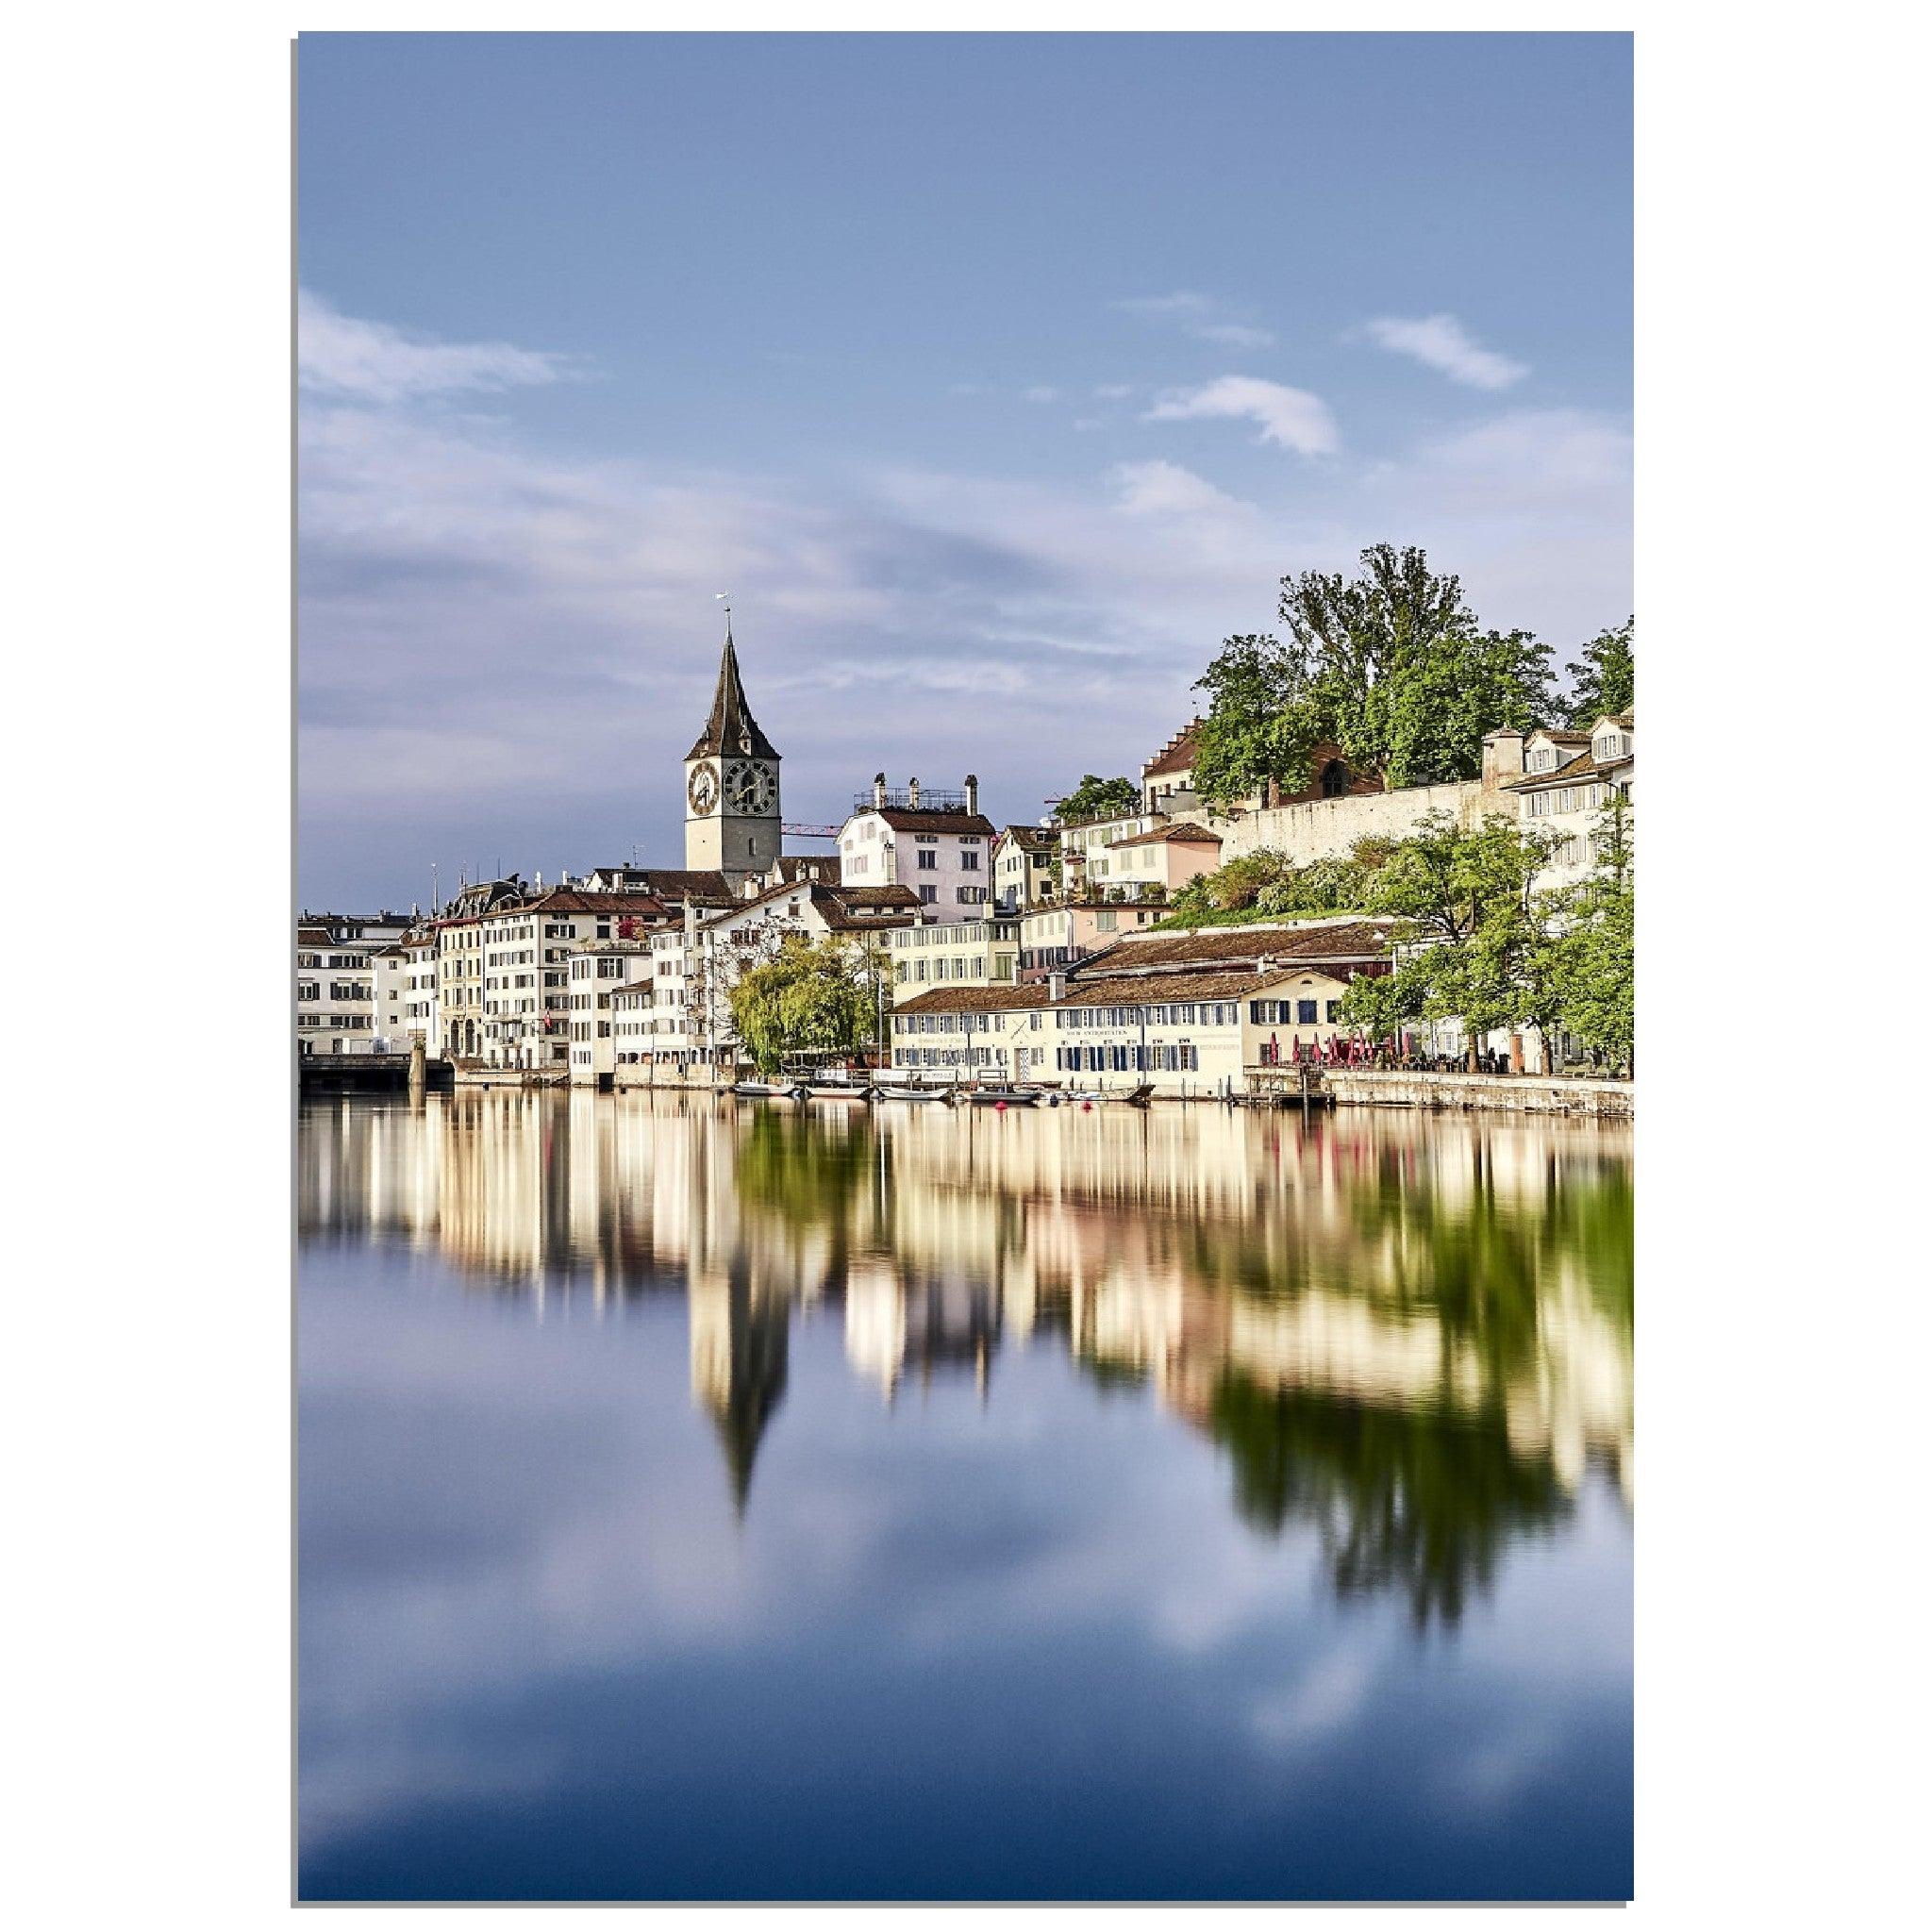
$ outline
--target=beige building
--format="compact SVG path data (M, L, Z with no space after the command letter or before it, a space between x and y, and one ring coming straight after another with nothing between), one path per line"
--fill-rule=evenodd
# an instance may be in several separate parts
M1000 985L1016 981L1020 945L1020 919L999 917L950 923L924 920L898 927L888 938L893 1001L909 999L928 987L946 984Z
M1222 836L1206 825L1184 820L1159 824L1148 830L1116 840L1107 852L1108 893L1130 900L1168 899L1200 874L1215 871L1221 862Z
M927 1078L978 1078L1049 1081L1075 1089L1148 1085L1174 1096L1241 1091L1246 1071L1291 1057L1294 1041L1311 1047L1343 1031L1339 1011L1347 983L1347 969L1264 965L1257 970L1193 971L1063 982L1059 978L1013 989L936 989L896 1008L893 1016L893 1067Z
M1113 943L1126 934L1147 928L1166 915L1166 908L1150 902L1105 903L1083 901L1037 908L1021 917L1019 970L1022 979L1071 967L1090 954Z
M1060 848L1058 828L1049 824L1008 824L999 832L992 848L994 903L1002 913L1014 913L1048 903L1057 896L1056 859Z
M920 1077L1047 1081L1075 1087L1152 1085L1160 1094L1201 1094L1241 1090L1247 1071L1290 1058L1344 1033L1340 1005L1352 976L1388 971L1391 921L1334 920L1126 938L1085 960L1076 971L1012 987L935 989L900 1003L892 1021L893 1066Z

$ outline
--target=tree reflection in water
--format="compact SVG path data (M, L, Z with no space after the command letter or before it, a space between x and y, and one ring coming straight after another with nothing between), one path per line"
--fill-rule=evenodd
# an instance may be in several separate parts
M1066 1351L1096 1392L1138 1390L1227 1450L1239 1515L1264 1535L1309 1526L1341 1597L1398 1593L1419 1627L1454 1625L1514 1542L1560 1524L1592 1465L1628 1492L1632 1206L1627 1131L1591 1124L1348 1114L1309 1121L1205 1107L1021 1113L720 1102L705 1097L462 1091L405 1107L374 1100L304 1109L299 1202L304 1239L327 1241L353 1227L431 1245L481 1282L541 1299L591 1295L599 1309L641 1294L682 1293L690 1312L691 1391L714 1418L737 1506L747 1507L755 1458L787 1391L791 1321L804 1308L842 1317L847 1362L890 1399L904 1379L970 1374L986 1400L1001 1350L1039 1345Z

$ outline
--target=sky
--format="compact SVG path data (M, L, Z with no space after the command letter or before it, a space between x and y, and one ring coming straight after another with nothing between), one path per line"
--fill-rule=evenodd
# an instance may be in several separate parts
M836 824L875 771L952 788L971 770L996 822L1032 819L1086 772L1134 774L1195 710L1191 686L1226 635L1272 629L1283 574L1349 570L1369 542L1423 543L1488 625L1532 629L1564 660L1631 610L1631 51L1627 35L302 35L298 44L298 895L314 910L427 905L460 877L683 860L683 758L709 707L727 591L749 702L781 754L785 819Z

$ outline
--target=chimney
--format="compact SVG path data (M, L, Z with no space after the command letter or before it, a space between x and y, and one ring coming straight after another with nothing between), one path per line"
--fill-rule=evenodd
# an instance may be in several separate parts
M1055 971L1049 973L1047 984L1050 1003L1058 1004L1065 999L1067 988L1067 979L1064 972Z
M920 794L919 780L914 776L908 779L908 790L909 808L915 810L919 809Z
M1263 955L1256 960L1256 972L1257 977L1264 975L1272 969L1272 960L1268 956Z
M1502 781L1523 776L1524 771L1524 738L1523 733L1512 728L1505 728L1489 734L1484 738L1481 780L1484 789L1492 790Z
M875 774L873 784L874 808L882 808L886 802L887 786L885 774L881 772Z
M979 809L978 797L978 782L976 774L968 773L964 781L965 808L968 813L976 815Z

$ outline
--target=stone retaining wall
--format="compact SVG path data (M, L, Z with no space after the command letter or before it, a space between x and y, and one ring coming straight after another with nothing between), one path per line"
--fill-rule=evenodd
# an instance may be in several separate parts
M1435 1074L1324 1069L1323 1085L1338 1106L1397 1106L1436 1109L1579 1114L1608 1119L1634 1118L1634 1083L1603 1079L1554 1078L1531 1075L1499 1076L1460 1074Z

